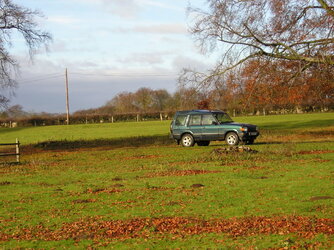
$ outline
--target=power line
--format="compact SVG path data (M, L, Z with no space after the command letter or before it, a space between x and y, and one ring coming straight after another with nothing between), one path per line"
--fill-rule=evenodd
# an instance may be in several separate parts
M131 78L151 77L175 77L179 74L176 73L164 74L138 74L134 73L130 74L122 74L118 73L112 74L108 74L88 73L72 72L68 74L70 75L87 76L106 77L112 77ZM41 75L40 77L24 79L19 81L19 83L26 83L35 82L52 79L63 77L63 74L55 73L51 74Z
M51 73L49 74L45 74L38 76L37 78L44 77L51 77L56 75L60 75L60 73ZM35 79L37 77L29 77L29 78L24 79L26 80L31 80Z
M19 81L19 83L26 83L35 82L47 80L52 79L63 77L64 76L59 74L57 75L56 75L48 77L38 78L27 80Z
M124 77L128 78L135 77L133 78L140 77L168 77L177 76L177 73L169 74L121 74L117 73L113 74L101 74L85 73L71 72L72 75L92 76L97 76L114 77Z

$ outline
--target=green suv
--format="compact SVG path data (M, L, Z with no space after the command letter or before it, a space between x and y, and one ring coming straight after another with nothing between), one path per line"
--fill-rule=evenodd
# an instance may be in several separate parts
M190 110L188 111L178 111L175 115L170 127L171 137L177 141L177 143L185 147L191 147L196 143L200 146L208 146L211 141L221 141L225 140L228 145L233 146L238 145L240 141L249 144L253 144L259 133L256 125L236 123L231 119L227 113L217 110L213 111L209 110Z

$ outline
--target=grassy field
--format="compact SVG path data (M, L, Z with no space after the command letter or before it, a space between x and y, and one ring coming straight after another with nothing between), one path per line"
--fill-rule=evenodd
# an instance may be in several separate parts
M0 140L8 142L18 137L26 145L53 140L60 140L56 149L40 148L25 151L20 165L0 164L0 248L86 248L90 247L139 248L189 248L193 247L216 248L316 248L329 249L334 247L334 113L320 114L254 117L241 117L234 120L258 124L262 129L262 134L257 143L251 146L252 152L221 153L220 148L227 146L221 142L205 147L184 148L164 141L159 145L151 138L167 136L170 122L152 122L13 129L0 129ZM92 143L95 147L82 147L79 142L76 149L64 150L61 146L65 139L70 142L99 139L108 141L101 148ZM136 147L129 147L126 142L123 146L120 137L136 143ZM140 147L140 138L132 138L145 135L145 146ZM120 148L112 143L118 140Z
M16 128L0 128L0 142L14 142L17 137L23 145L32 144L48 141L57 141L64 140L71 141L80 140L111 139L125 138L143 136L166 136L169 132L169 126L171 121L155 121L151 122L137 122L119 123L91 124L63 126L55 126ZM311 114L285 115L253 117L236 117L234 120L238 122L250 123L258 125L262 131L272 134L282 133L282 130L288 131L295 130L301 132L305 129L323 129L334 124L334 113L324 113L322 114Z

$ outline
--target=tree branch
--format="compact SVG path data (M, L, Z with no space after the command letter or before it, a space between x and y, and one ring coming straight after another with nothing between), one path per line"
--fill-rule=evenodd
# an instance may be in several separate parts
M329 6L326 2L325 0L317 0L321 6L325 9L327 13L333 17L334 17L334 8L333 6Z

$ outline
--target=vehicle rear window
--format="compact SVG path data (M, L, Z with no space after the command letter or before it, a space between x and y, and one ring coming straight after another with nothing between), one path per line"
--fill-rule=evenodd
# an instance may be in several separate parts
M177 126L184 126L186 121L187 115L180 115L176 117L175 124Z

